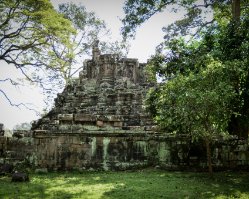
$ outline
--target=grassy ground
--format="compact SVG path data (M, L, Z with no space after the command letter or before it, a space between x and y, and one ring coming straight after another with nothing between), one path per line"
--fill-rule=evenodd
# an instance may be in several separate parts
M31 199L40 198L63 199L68 199L79 198L86 199L90 198L113 199L133 199L146 198L151 199L164 198L169 199L194 198L198 199L203 198L214 198L218 199L231 198L238 198L249 199L249 173L244 173L240 172L232 173L223 172L219 173L215 173L213 178L209 178L208 174L201 173L170 172L155 170L142 170L144 171L128 172L100 172L76 173L60 173L38 174L30 174L30 182L24 183L12 183L10 177L0 177L0 198L9 199Z

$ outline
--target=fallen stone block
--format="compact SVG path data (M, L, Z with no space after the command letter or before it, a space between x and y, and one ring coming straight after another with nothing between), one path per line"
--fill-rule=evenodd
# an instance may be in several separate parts
M8 173L12 173L13 169L13 165L9 164L3 164L0 169L0 174L3 175L7 174Z
M16 173L12 174L12 178L11 182L25 182L29 181L29 178L27 173L15 172Z

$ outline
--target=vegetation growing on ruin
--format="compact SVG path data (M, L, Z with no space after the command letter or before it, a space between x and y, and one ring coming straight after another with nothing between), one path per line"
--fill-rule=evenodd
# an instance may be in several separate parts
M123 21L123 35L126 37L132 35L137 27L147 20L153 15L165 9L170 6L179 6L186 11L185 17L181 20L175 22L167 27L163 28L166 34L164 42L158 48L157 54L153 56L149 64L149 70L151 74L160 76L162 81L158 87L150 90L147 101L147 107L153 116L158 125L165 131L172 133L187 134L193 139L203 139L206 143L209 170L212 174L212 165L210 145L214 140L229 134L234 134L240 137L247 138L249 129L248 120L249 115L248 92L249 88L248 61L249 44L248 29L249 20L248 15L248 2L236 0L230 1L194 1L159 1L155 0L147 1L142 1L130 0L125 3L124 10L126 15ZM208 17L212 19L207 21Z

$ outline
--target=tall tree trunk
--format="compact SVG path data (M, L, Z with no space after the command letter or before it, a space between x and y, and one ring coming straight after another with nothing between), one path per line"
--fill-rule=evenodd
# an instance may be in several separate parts
M208 138L207 137L205 141L206 143L206 148L207 156L208 170L210 175L212 175L213 171L212 165L211 154L210 142Z
M240 20L240 13L241 11L240 0L232 0L232 12L233 20L238 21Z

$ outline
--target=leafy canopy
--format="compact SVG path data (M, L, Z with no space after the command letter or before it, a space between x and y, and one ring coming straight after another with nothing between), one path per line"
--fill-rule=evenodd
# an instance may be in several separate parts
M248 7L248 1L232 0L234 1L212 1L182 0L178 1L162 0L144 0L140 1L134 0L126 0L124 8L126 16L123 20L123 27L122 32L124 37L134 37L136 28L155 14L167 8L171 7L174 11L179 12L175 7L179 7L186 12L183 19L179 20L162 29L166 34L163 43L158 47L156 55L153 56L147 68L152 79L155 79L156 75L160 77L162 81L155 89L151 89L148 94L146 102L147 108L150 112L159 126L164 130L168 132L181 134L185 133L189 135L194 139L200 139L205 140L207 151L207 156L209 168L209 172L212 173L212 166L210 145L217 137L227 135L229 131L241 136L241 132L247 134L249 129L248 121L249 115L249 86L248 61L249 45L248 30L249 26Z
M206 0L202 1L196 0L126 0L123 8L126 16L122 20L123 26L121 31L124 38L134 38L136 30L139 26L156 14L163 11L173 12L178 13L183 15L182 19L176 21L162 28L165 34L164 38L166 43L172 39L181 36L193 36L197 39L200 35L201 31L214 24L219 20L226 24L231 21L232 17L237 18L240 13L240 8L243 12L247 7L249 3L245 0L221 0L217 1L213 0ZM231 5L233 2L233 12ZM165 19L165 26L166 24L166 17Z
M14 65L17 70L29 81L42 87L47 92L51 92L51 86L55 78L57 78L56 71L62 70L63 66L57 56L53 52L53 44L57 44L67 49L72 48L73 44L69 41L70 35L75 34L75 29L71 26L71 22L56 12L49 0L2 0L0 3L0 61ZM22 83L17 81L10 75L5 79L0 79L0 83L7 82L15 86ZM12 103L11 100L3 89L0 89L0 93L8 100L11 105L15 105L17 106L24 105L23 103L17 104ZM68 54L67 56L73 56Z
M230 107L236 114L232 115L228 126L230 132L238 135L247 134L249 127L248 123L249 113L249 97L248 93L249 89L248 59L249 53L249 37L248 32L249 24L248 7L242 13L240 22L232 21L229 24L219 23L212 26L206 31L201 34L202 38L198 40L194 40L187 42L183 39L172 39L164 53L159 53L154 56L149 64L149 70L152 75L158 74L165 81L169 81L175 78L179 75L188 76L194 74L198 75L200 71L206 69L209 58L211 57L226 67L232 65L238 68L235 70L242 70L241 75L237 75L232 71L226 75L233 84L234 89L238 95L236 100L234 100Z
M206 63L206 68L201 69L198 73L190 72L187 76L180 74L176 77L164 83L158 88L150 91L147 100L147 107L154 115L155 120L161 127L169 132L180 133L189 133L193 139L207 138L210 139L214 136L221 135L227 131L227 126L232 114L234 113L231 106L236 99L238 93L235 92L233 77L235 76L238 78L241 74L242 70L228 63L225 65L210 58Z
M71 25L71 23L55 11L49 0L4 0L0 2L0 47L0 59L10 64L11 63L20 68L28 66L38 67L39 66L53 67L48 60L53 59L50 55L52 42L58 42L70 48L69 36L75 32Z
M67 19L71 21L74 27L77 31L77 34L71 35L70 40L74 44L73 48L65 48L62 52L58 46L54 46L54 51L55 55L56 55L62 59L62 64L67 66L61 73L62 78L68 82L72 79L73 75L79 71L82 67L82 60L91 54L92 46L96 40L101 40L100 45L101 51L107 53L105 52L112 53L119 53L122 57L125 46L125 44L117 41L112 43L113 42L104 42L105 37L109 37L111 35L110 31L107 27L105 22L96 16L94 12L88 12L83 5L77 5L73 3L65 3L59 5L59 12ZM67 54L73 54L75 57L68 57Z

